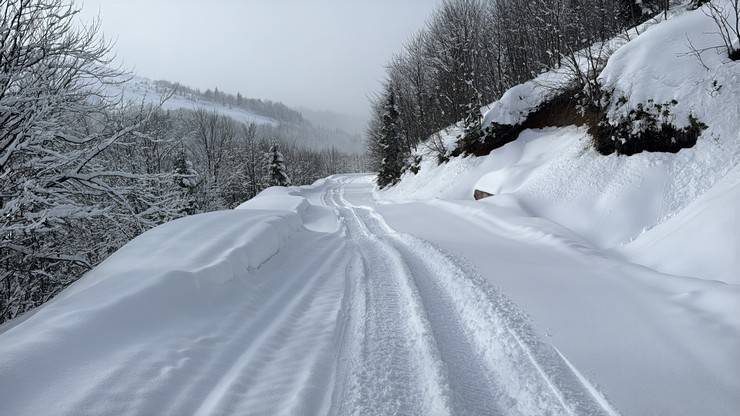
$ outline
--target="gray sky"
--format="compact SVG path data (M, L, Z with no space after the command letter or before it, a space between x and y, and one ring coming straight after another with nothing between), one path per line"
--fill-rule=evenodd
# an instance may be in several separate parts
M104 34L116 43L116 52L123 64L140 75L155 79L166 79L202 89L215 87L228 92L241 91L244 96L282 101L289 105L367 116L367 96L378 89L384 73L384 65L409 37L421 27L440 0L127 0L86 0L77 2L83 6L83 19L91 19L100 12Z

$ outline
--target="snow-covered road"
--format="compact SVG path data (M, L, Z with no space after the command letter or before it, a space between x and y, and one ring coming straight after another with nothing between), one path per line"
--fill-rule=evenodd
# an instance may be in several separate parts
M739 338L734 327L713 322L704 312L662 309L665 288L646 277L615 282L613 275L628 272L594 253L544 226L539 229L467 210L465 203L383 204L375 200L369 176L335 176L313 186L289 191L273 189L235 211L191 217L165 225L139 237L34 315L0 328L0 415L537 415L618 415L681 414L723 415L737 405L737 378L729 367ZM546 263L556 282L529 278ZM654 325L661 314L678 314L676 320ZM591 327L586 323L595 316L604 324ZM603 276L591 275L591 267L601 267ZM724 338L706 341L724 330ZM689 370L693 380L679 379Z
M348 378L342 382L352 394L339 396L339 414L467 415L546 414L616 414L596 390L571 370L554 349L538 341L515 308L474 273L465 271L456 260L427 243L410 236L395 232L371 206L355 206L343 196L348 190L356 195L371 196L371 185L365 180L355 181L345 176L328 194L346 228L346 234L359 259L361 273L352 281L356 288L350 302L357 305L350 316L352 331L348 332L350 365L340 371Z

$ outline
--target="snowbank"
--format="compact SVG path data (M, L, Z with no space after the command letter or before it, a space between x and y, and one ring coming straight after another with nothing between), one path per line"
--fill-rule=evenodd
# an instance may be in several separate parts
M109 376L102 365L119 357L127 357L127 351L140 345L154 344L177 336L188 328L198 325L219 304L216 299L235 290L249 291L254 282L249 282L250 273L276 254L287 241L302 228L298 215L276 212L224 211L188 217L160 226L137 237L28 318L6 328L0 348L0 372L6 380L13 380L13 396L1 395L6 405L30 409L27 414L42 414L44 406L73 400L76 392L69 391L67 381L75 380L85 385L96 386ZM39 402L37 387L40 375L49 380L46 401Z
M695 200L675 216L643 234L623 248L624 254L634 261L665 272L678 275L699 276L740 285L740 167L735 170L709 191ZM736 316L740 317L740 305L736 305Z
M298 215L274 211L255 212L235 211L222 211L188 217L165 224L143 234L127 244L41 309L25 323L32 325L37 320L58 335L84 321L104 321L109 313L131 311L133 315L144 314L160 317L169 317L181 307L176 300L187 292L196 297L198 291L224 284L227 280L243 278L277 253L290 237L301 229L302 224ZM136 311L142 305L155 309ZM23 325L12 330L22 330Z
M308 202L323 194L322 187L327 179L322 179L309 186L293 187L273 187L263 190L260 194L237 207L236 210L264 210L283 211L297 214L301 219L303 226L311 231L332 233L338 231L340 226L336 213L314 199L313 203Z
M572 127L524 131L518 140L482 158L456 158L440 166L430 159L423 161L419 175L406 175L398 186L378 193L380 198L396 201L433 199L470 200L475 188L496 195L481 203L502 207L516 207L522 215L542 217L574 231L596 249L628 247L624 252L638 262L668 273L736 283L740 248L738 213L740 185L736 174L722 178L712 163L721 163L716 143L704 141L695 148L684 150L677 154L643 153L628 157L600 155L590 147L590 138L584 129Z
M302 215L309 205L305 197L293 194L289 188L281 187L272 187L264 190L254 198L251 199L238 206L235 210L275 210L293 212L297 214Z

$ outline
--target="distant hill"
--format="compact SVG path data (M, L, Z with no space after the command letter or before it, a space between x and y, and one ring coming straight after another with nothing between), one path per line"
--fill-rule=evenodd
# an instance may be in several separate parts
M240 93L234 94L223 92L216 88L214 90L208 89L202 92L198 89L194 89L180 84L163 80L153 81L155 88L165 91L175 90L177 95L186 97L192 101L203 102L222 107L220 109L227 109L233 112L240 112L253 114L280 122L294 123L298 124L304 122L303 116L298 112L279 102L244 97Z
M313 115L323 113L305 109L300 112L279 102L245 97L240 94L226 93L217 89L201 91L178 83L164 80L155 81L141 76L133 76L129 81L116 85L108 86L108 94L114 96L121 95L125 101L148 104L159 104L166 95L172 92L172 96L161 107L167 110L189 110L204 109L222 114L242 123L255 123L263 134L275 134L313 149L322 149L335 148L347 153L363 153L365 148L361 134L355 131L349 132L329 117L320 118ZM302 112L307 112L312 116L304 118ZM344 124L350 129L357 130L350 124ZM336 119L341 119L342 115L337 115Z

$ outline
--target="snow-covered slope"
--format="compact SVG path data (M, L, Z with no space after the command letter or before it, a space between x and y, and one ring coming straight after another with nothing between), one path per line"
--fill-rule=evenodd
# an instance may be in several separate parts
M347 153L360 154L366 150L360 134L349 133L320 119L313 123L296 111L277 103L246 99L269 108L265 114L278 114L272 117L260 114L258 110L250 111L248 103L244 106L230 105L220 101L207 98L186 87L179 87L175 84L165 81L155 81L139 76L123 76L120 83L110 84L104 87L103 93L113 99L120 99L124 102L134 105L161 105L164 110L203 110L216 113L246 124L254 123L258 126L259 134L266 137L281 137L285 142L298 143L308 148L317 150L334 149Z
M265 124L277 126L280 122L272 118L253 113L241 108L229 106L203 99L175 90L174 94L165 101L161 108L168 110L177 110L181 109L190 110L204 109L208 111L212 111L232 118L237 121L245 123ZM126 82L106 86L106 94L112 97L120 97L125 101L135 104L160 105L165 95L169 95L171 91L157 85L155 81L139 76L126 77Z
M740 285L740 206L740 168L736 167L734 171L730 173L719 183L691 203L673 217L661 223L622 248L627 257L642 264L673 274L702 277Z
M703 63L689 53L688 38L698 48L721 44L710 17L699 10L679 14L665 22L647 27L641 34L617 49L601 75L602 83L618 97L629 97L628 101L616 100L609 112L615 118L641 103L676 101L671 118L677 126L687 125L690 114L708 125L695 147L676 153L642 153L628 157L615 155L601 156L593 148L585 128L566 127L524 131L518 140L482 158L457 158L439 167L433 157L424 158L419 175L407 174L398 186L382 193L382 197L393 200L440 198L449 199L468 199L475 188L497 195L484 203L509 205L513 203L529 214L546 218L571 230L594 247L621 251L635 261L669 273L737 283L737 266L740 255L740 232L736 224L737 208L731 208L732 196L738 189L734 176L740 162L740 63L730 61L715 49L705 53ZM501 101L490 105L486 120L500 122L517 121L531 100L535 106L546 96L540 92L539 81L512 88ZM734 232L714 233L706 229L701 249L687 237L701 227L700 220L688 221L687 216L697 217L697 212L717 227L735 225ZM522 94L533 94L532 99L519 99ZM676 235L676 243L669 243L669 235ZM448 134L453 137L457 134L453 128ZM718 216L710 220L709 212Z
M705 8L678 14L665 22L647 27L645 31L619 48L610 58L606 67L599 77L606 89L612 90L615 99L609 113L612 118L622 115L642 104L676 102L671 109L671 120L675 125L684 126L689 125L689 116L693 115L709 127L703 134L704 142L713 140L728 149L716 153L729 153L726 160L718 160L716 168L726 172L731 162L737 163L738 133L740 106L740 63L729 59L716 25ZM714 0L715 4L730 11L732 0ZM692 51L692 46L700 52L701 60ZM728 15L728 24L734 26L734 18ZM619 97L627 97L627 101L620 101Z

